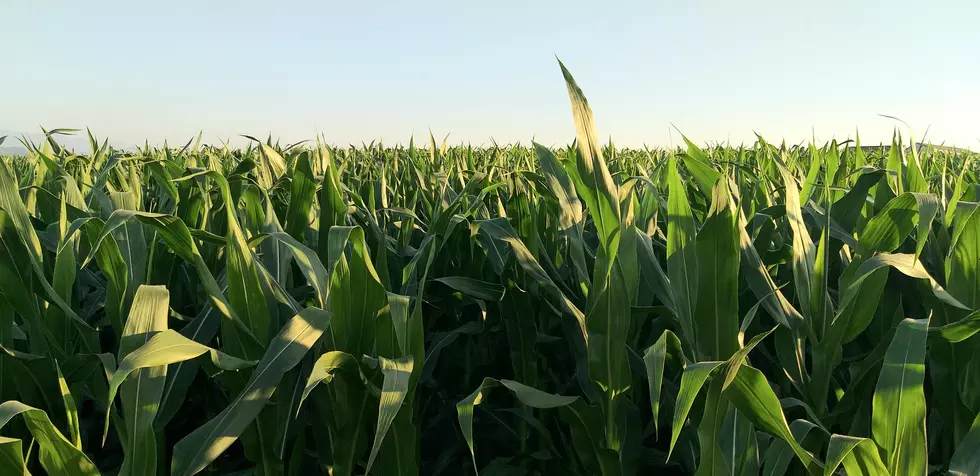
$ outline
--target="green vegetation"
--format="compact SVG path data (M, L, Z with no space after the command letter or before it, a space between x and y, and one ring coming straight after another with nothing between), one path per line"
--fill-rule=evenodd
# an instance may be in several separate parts
M937 473L977 474L980 463L980 335L980 188L970 152L901 146L866 151L856 143L777 147L760 138L750 147L688 147L673 151L620 150L600 143L584 95L563 67L577 130L576 145L556 150L543 147L390 147L334 148L318 142L288 146L255 140L243 151L197 143L121 153L92 137L88 156L62 149L55 129L25 157L4 159L0 177L0 473L78 475L305 474L549 474L903 475Z

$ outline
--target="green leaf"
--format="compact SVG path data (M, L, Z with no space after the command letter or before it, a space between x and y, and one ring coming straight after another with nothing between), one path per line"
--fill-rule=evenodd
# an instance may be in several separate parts
M69 435L74 446L79 449L82 449L81 435L78 411L74 399L62 374L61 370L56 361L54 366L57 373L59 389L61 393L63 403L65 407L69 430Z
M616 452L604 446L603 420L601 411L598 406L589 406L582 399L578 399L559 409L560 418L570 426L572 443L577 455L582 461L589 474L600 474L604 476L619 476L623 474L623 469L618 456Z
M731 470L730 474L735 475L754 476L760 474L762 467L758 436L753 425L733 407L729 406L727 413L721 427L719 437L721 450L727 464Z
M156 184L164 191L169 198L175 202L179 201L178 191L173 181L172 177L165 167L159 162L150 162L145 165L146 167L155 180Z
M226 298L197 247L186 224L178 218L170 215L122 210L114 212L106 222L102 231L93 242L92 248L86 261L99 249L104 238L114 229L122 225L128 220L134 218L151 227L173 252L194 266L212 304L218 310L235 325L232 335L227 335L230 344L234 343L236 352L241 352L244 356L245 350L253 351L261 346L245 323ZM183 178L193 177L201 174L192 174Z
M870 220L860 236L859 245L859 250L863 255L868 256L875 252L891 252L897 249L905 239L913 227L917 228L916 250L915 257L919 256L929 235L931 224L938 210L938 202L935 195L919 193L905 193L889 201L882 210ZM913 221L914 216L918 218L917 223Z
M34 282L28 265L23 258L27 253L25 246L18 237L17 232L12 223L10 215L4 211L0 209L0 291L12 309L10 313L10 326L13 326L13 310L34 328L39 331L29 334L29 350L40 352L52 345L58 345L53 336L47 333L48 327L42 324L42 316L38 301L32 290Z
M749 223L745 218L744 207L738 206L738 226L739 238L738 243L741 250L741 261L746 283L747 283L768 313L780 324L792 329L800 329L803 324L803 316L791 305L770 275L748 231ZM734 193L738 190L730 188Z
M272 197L266 195L257 187L248 186L243 192L242 197L245 219L245 228L252 233L282 233L283 229L274 209ZM278 240L265 240L259 243L258 238L266 236L261 234L250 238L248 246L256 246L256 250L260 256L259 262L276 282L286 282L290 271L289 250ZM283 316L273 307L271 311L276 321ZM225 238L220 236L220 243L215 243L219 246L224 246Z
M726 395L734 406L757 427L787 442L811 475L822 469L819 462L797 442L786 420L778 399L762 372L748 365L742 365L732 383L726 390Z
M260 160L257 165L257 176L259 185L265 190L270 190L275 182L284 172L286 168L286 163L282 156L273 148L269 145L253 137L245 135L245 137L254 141L258 144L260 153Z
M710 194L713 187L722 176L719 172L711 167L711 159L695 144L682 134L682 137L687 146L687 153L680 155L685 165L699 186L702 192L706 195Z
M510 223L504 218L496 218L494 219L477 221L480 233L488 237L487 241L496 247L496 241L503 241L513 252L519 265L530 277L547 291L559 304L562 310L574 317L579 326L584 340L588 342L588 334L585 315L566 296L538 262L517 235Z
M763 476L780 476L784 475L795 457L795 448L782 439L776 439L770 444L763 457ZM824 432L817 425L805 420L795 420L789 426L793 437L797 445L804 448L819 447L824 444L821 440L825 438Z
M449 276L440 278L433 279L433 281L439 282L448 286L453 289L478 299L489 301L499 301L503 298L504 292L504 287L499 284L479 280L463 276Z
M571 404L578 400L578 397L573 397L550 394L510 380L499 380L488 377L484 379L479 387L471 394L456 404L459 425L470 451L474 467L474 471L478 472L473 439L473 417L474 407L479 404L486 398L486 394L495 387L502 386L506 389L523 404L533 408L545 409L563 407Z
M320 356L314 364L303 391L300 402L300 407L316 386L324 382L329 383L334 379L338 372L345 372L349 375L358 376L361 380L366 380L361 370L360 365L355 357L348 353L340 351L330 351Z
M22 447L22 441L19 439L9 438L0 436L0 470L5 474L26 476L30 475L25 462Z
M138 286L145 282L147 267L147 252L148 246L143 231L143 227L140 223L127 220L124 224L112 230L112 235L119 249L128 273L127 303L131 302ZM110 192L110 198L116 210L136 210L138 206L136 192Z
M536 319L528 319L528 314L537 308L529 294L520 290L514 282L508 280L508 293L498 306L500 318L503 322L509 348L511 365L515 378L533 387L539 383L539 356L535 348L538 332ZM456 339L461 333L475 334L484 332L484 321L471 321L448 333L434 334L429 348L430 356ZM428 375L422 374L421 379L426 380L435 366L434 359L427 356L426 361L430 362Z
M811 291L813 287L816 250L804 222L800 205L801 201L795 178L787 168L785 162L788 158L784 150L782 159L776 158L776 163L782 177L785 189L785 199L786 217L792 232L792 264L795 290L805 318L812 332L814 323L819 322L818 318L814 316L814 311L811 305Z
M227 226L225 253L225 261L228 286L228 304L249 334L255 338L262 347L271 339L274 330L271 326L270 315L263 292L254 255L248 246L237 216L237 200L233 197L227 179L219 173L212 171L205 171L183 176L180 180L189 180L198 176L210 178L217 185L223 201ZM250 358L261 350L242 342L242 330L230 327L222 327L222 336L233 345L232 349ZM243 337L248 340L249 335Z
M111 372L106 371L109 378L108 400L112 402L120 387L131 373L143 369L164 366L189 360L208 354L211 363L217 368L224 370L238 370L254 366L255 362L239 359L194 341L171 329L154 334L143 344L127 353L125 357L120 362L118 368ZM108 414L106 424L108 426Z
M797 329L801 328L803 324L803 318L800 314L789 302L777 286L763 262L747 230L748 223L740 206L738 226L742 268L747 283L768 313L780 324L788 328Z
M557 200L559 209L558 230L568 239L569 254L578 280L586 286L590 285L590 278L585 258L585 245L583 235L584 217L581 202L578 197L574 183L551 150L537 143L533 143L535 155L548 184L549 188Z
M375 344L375 333L377 316L385 304L386 294L371 260L362 229L358 227L347 227L335 226L330 229L332 251L328 256L328 273L331 277L330 290L329 309L334 316L328 333L336 349L358 355L370 353ZM343 254L348 242L352 245L349 261Z
M869 326L874 319L879 300L884 292L889 272L884 268L879 268L865 275L856 282L857 273L862 270L865 260L859 258L852 261L844 270L839 279L839 290L843 291L842 300L831 325L831 329L820 344L832 349L838 348L842 345L855 339ZM861 299L852 299L858 295Z
M769 330L753 337L747 344L742 347L731 356L725 364L724 382L722 388L723 391L728 388L734 380L748 355L753 349L767 337L778 329L778 327L774 327Z
M141 368L134 372L131 379L123 384L121 390L126 426L125 456L120 471L121 475L138 475L157 472L157 443L154 428L154 420L159 409L166 379L167 369L165 365ZM125 363L125 357L147 343L155 334L167 330L167 323L170 299L170 294L166 287L142 285L136 292L131 309L122 334L119 352L119 360Z
M41 262L43 258L39 239L31 223L28 211L18 192L18 184L5 162L0 165L0 208L7 213L28 251L35 262Z
M729 404L722 391L722 380L715 378L709 385L707 389L703 415L698 428L698 437L701 453L699 465L696 474L700 476L711 476L721 474L732 474L730 466L723 455L719 442L719 435Z
M839 307L844 310L851 300L858 298L860 291L860 284L879 269L888 266L910 277L927 281L932 291L941 301L954 307L966 310L971 310L958 301L937 283L929 274L920 261L916 259L914 255L906 254L900 254L880 253L863 262L855 272L853 280L843 293Z
M867 202L869 190L879 182L886 172L876 169L861 171L854 185L839 199L831 206L831 217L848 233L853 233Z
M811 199L822 163L822 154L818 153L812 141L809 147L811 160L810 167L805 179L801 192L801 203L805 203Z
M828 274L830 263L831 244L830 239L831 217L829 213L824 213L825 221L818 244L814 262L813 279L811 285L809 306L816 335L819 339L823 338L832 322L833 311L833 305L828 292ZM829 195L829 188L824 191Z
M705 362L698 362L687 366L684 370L675 404L675 410L671 426L671 441L667 458L672 454L678 438L693 404L702 387L710 375L725 362L718 361L707 361Z
M46 294L44 298L60 309L72 324L80 336L82 350L86 352L94 352L98 348L97 336L94 329L75 312L72 308L58 293L50 283L45 275L42 265L43 261L39 239L33 227L26 208L18 193L17 183L11 175L5 162L0 167L0 212L4 212L0 222L9 222L16 231L16 235L20 244L27 250L26 257L34 273L35 278ZM4 247L9 253L18 248L15 243L5 243ZM4 242L8 241L5 235Z
M687 196L686 189L677 170L675 158L671 158L668 167L668 185L667 250L667 273L673 293L676 314L681 327L681 338L690 348L694 355L695 361L699 359L695 342L694 319L694 311L698 301L698 265L697 248L695 240L695 224L693 214Z
M928 319L916 320L906 318L899 325L891 344L886 353L873 398L872 433L874 440L882 450L887 467L892 474L927 474L926 417L926 402L923 390Z
M96 476L100 474L95 465L81 449L77 448L58 431L44 411L26 405L18 401L8 401L0 404L0 429L17 415L21 415L28 429L38 443L40 464L48 474L54 474L72 476Z
M657 257L654 253L652 239L638 228L634 227L633 230L636 236L637 248L637 254L642 274L642 279L652 282L651 285L655 294L660 301L665 306L672 310L676 309L676 304L674 298L673 291L669 281Z
M917 149L918 147L914 140L910 140L910 148L911 153L907 160L906 169L907 188L910 192L923 193L928 193L928 184L924 176L919 161Z
M410 378L413 371L413 359L410 355L397 359L391 360L383 357L379 358L384 379L379 405L377 425L375 432L375 438L364 474L369 474L371 468L392 423L401 409L409 388Z
M319 219L319 230L317 248L317 252L322 261L329 253L329 243L330 229L334 226L346 226L347 206L342 194L342 188L337 168L330 153L326 148L320 147L318 153L325 166L319 199L320 214Z
M952 456L949 463L949 469L952 474L961 475L971 475L980 473L980 414L974 420L969 431L960 442Z
M680 341L674 333L669 330L665 330L656 343L648 348L644 353L643 360L646 368L652 414L655 431L659 432L659 420L660 398L666 360L670 357L682 363L686 360L683 355Z
M229 304L260 344L265 344L271 337L272 331L269 312L258 274L255 258L252 252L245 243L241 231L234 232L235 226L229 226L229 244L225 247L226 269L228 283L227 294ZM248 349L240 346L237 350L248 356ZM231 340L225 331L226 339Z
M197 362L192 361L176 362L173 368L168 369L167 379L161 399L160 411L155 421L157 430L166 426L182 404L194 377L200 366ZM220 324L220 317L217 310L208 302L195 319L180 330L180 334L189 339L202 344L209 342L217 332Z
M980 332L980 311L976 311L961 319L956 321L942 326L929 328L930 333L951 343L956 343L961 342L971 337L978 332Z
M291 254L293 260L315 292L317 298L318 306L326 306L329 290L330 277L327 270L316 253L288 234L281 232L259 235L253 238L250 243L257 245L265 241L270 241L285 245L286 251Z
M131 304L127 299L129 286L129 272L128 267L115 240L99 240L100 234L105 227L100 219L79 219L72 223L72 228L78 226L83 228L91 247L86 262L94 255L99 267L106 279L106 313L114 330L121 333L128 309L127 304Z
M144 212L133 210L115 210L106 221L97 238L91 242L91 250L82 265L84 267L95 256L95 252L100 248L102 241L118 228L125 225L130 219L135 218L152 227L166 243L171 250L187 262L194 263L198 250L186 225L177 217L164 214Z
M969 169L975 157L973 155L969 155L964 161L956 182L947 206L944 217L947 228L951 225L957 209L959 200L961 199L965 190L966 183L964 182L965 174Z
M949 293L969 308L974 309L980 308L980 204L974 204L961 203L959 212L955 215L954 224L954 230L950 249L946 261L946 281Z
M713 188L711 207L708 216L698 233L696 241L698 276L712 279L699 279L694 318L699 358L710 360L726 360L739 348L737 337L739 325L738 310L739 260L738 233L726 180L720 178Z
M893 183L892 187L897 195L903 194L906 180L903 178L904 174L903 158L904 154L901 142L897 137L897 129L893 135L891 147L888 150L886 165L887 170L894 175L888 178Z
M412 421L413 416L406 408L398 412L380 449L379 462L382 474L389 474L411 476L419 474L420 466L418 460L418 432Z
M320 356L313 366L300 399L299 408L317 385L322 382L330 383L338 376L342 377L345 385L328 389L329 402L315 402L316 404L327 403L333 408L344 409L329 421L327 426L331 436L337 443L332 447L334 461L333 470L334 474L351 474L361 454L368 429L365 419L370 394L365 387L368 383L367 377L363 374L361 365L356 358L346 352L330 351ZM395 429L396 433L403 426L396 423Z
M285 218L285 231L299 242L304 241L306 231L310 223L311 208L315 197L316 185L311 168L309 158L310 153L302 150L296 158L292 175L291 191Z
M632 382L628 358L627 341L631 326L630 316L636 297L637 282L636 255L635 234L628 231L622 236L623 242L615 256L607 255L613 248L600 248L597 254L592 287L587 298L586 311L586 320L588 335L587 355L589 376L603 394L602 407L606 420L606 446L615 451L620 451L623 436L615 423L618 411L616 397L628 390Z
M577 187L578 192L586 203L597 229L600 239L600 245L604 248L615 248L616 244L615 236L621 224L618 189L607 168L594 124L593 114L581 89L577 84L571 74L559 59L559 63L568 91L576 132L578 151L575 170L584 187ZM608 249L609 254L614 252Z
M75 249L78 240L64 235L67 231L67 217L65 196L63 193L61 203L61 211L58 225L60 237L59 245L57 249L52 286L57 294L66 302L72 302L72 289L75 283L77 272L75 257ZM49 326L54 337L57 341L60 348L65 349L71 349L70 339L74 340L72 324L59 307L55 306L49 306L45 316L45 325Z
M848 474L859 474L873 476L886 476L890 474L878 455L878 449L870 439L833 434L830 439L827 450L827 462L824 469L824 476L832 476L840 465L843 464Z
M274 392L284 373L296 365L323 333L330 321L330 313L313 307L304 310L288 321L276 337L271 341L265 354L256 366L247 384L241 392L222 412L175 444L171 472L178 475L192 475L202 470L232 444L253 420Z

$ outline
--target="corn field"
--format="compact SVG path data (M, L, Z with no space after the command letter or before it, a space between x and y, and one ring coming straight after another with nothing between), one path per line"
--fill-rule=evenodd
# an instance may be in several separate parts
M200 144L118 151L88 133L92 150L79 154L57 144L66 129L53 129L23 157L4 157L0 173L0 475L501 475L522 474L875 475L980 474L980 210L980 187L971 152L924 147L896 133L891 146L871 149L853 141L790 146L758 139L750 146L687 146L674 150L631 150L600 143L587 99L563 65L577 137L570 147L428 145L336 147L319 140L286 146L253 138L241 149Z

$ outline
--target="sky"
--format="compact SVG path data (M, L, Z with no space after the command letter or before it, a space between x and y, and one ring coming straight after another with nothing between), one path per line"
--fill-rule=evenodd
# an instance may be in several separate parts
M907 126L878 114L896 116L907 122L918 139L980 149L980 3L973 0L727 1L432 1L169 1L164 2L7 0L0 27L0 134L37 133L39 126L85 128L117 145L183 143L203 129L205 142L245 142L239 135L272 135L287 143L322 135L328 142L344 145L382 139L387 143L427 140L429 132L452 143L480 144L536 141L549 145L569 143L575 136L570 108L556 56L570 69L590 102L600 135L625 146L671 146L681 142L678 130L697 143L752 143L756 131L771 141L842 140L860 131L863 143L888 142L896 125L908 134Z

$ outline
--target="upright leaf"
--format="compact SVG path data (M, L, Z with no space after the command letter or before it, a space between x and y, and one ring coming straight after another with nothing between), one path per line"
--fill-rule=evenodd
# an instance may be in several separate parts
M562 71L569 94L576 131L578 150L576 165L577 174L584 186L576 188L587 204L599 234L601 246L605 248L614 247L615 234L618 232L621 220L620 215L618 188L612 179L602 155L602 150L595 127L592 111L582 91L564 65L559 60L559 65Z
M675 312L681 328L681 338L691 349L696 360L699 358L695 342L694 313L698 300L697 294L699 285L697 250L695 239L695 224L693 214L688 199L686 189L678 173L675 159L671 158L668 167L668 185L669 189L668 202L667 233L667 273L674 296Z
M726 360L739 348L737 337L739 325L738 311L739 259L738 232L726 180L721 179L714 185L711 206L708 217L698 233L696 244L698 268L697 275L706 279L699 279L696 305L694 317L699 358L711 360Z
M872 435L883 454L883 459L889 471L893 474L923 475L927 474L926 417L926 402L924 392L926 341L929 319L915 320L906 318L900 324L886 353L873 398Z
M166 379L167 367L163 365L138 370L121 388L126 427L125 457L119 474L139 475L157 472L157 441L153 423L159 409ZM143 285L137 291L120 341L119 360L121 361L134 350L143 345L156 333L166 330L170 298L170 292L163 286L149 286Z

